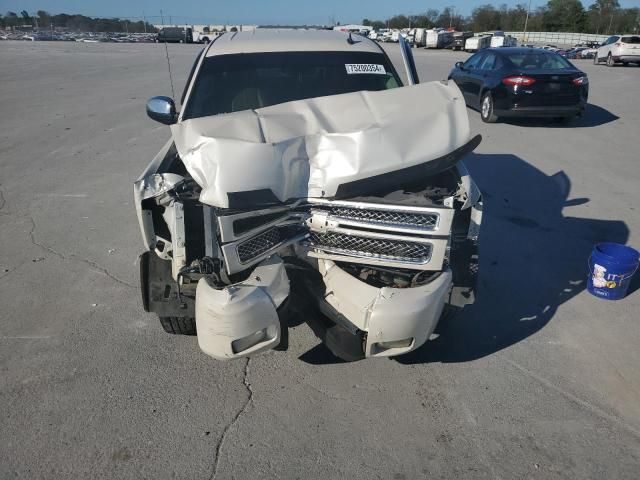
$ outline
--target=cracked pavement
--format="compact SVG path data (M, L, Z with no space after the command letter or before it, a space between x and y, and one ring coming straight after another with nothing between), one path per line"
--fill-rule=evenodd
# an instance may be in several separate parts
M584 291L587 255L594 242L609 239L639 246L637 127L640 123L638 68L608 68L578 63L590 75L592 108L569 129L541 123L483 125L476 112L469 112L473 130L485 139L467 164L485 194L479 301L468 312L443 324L424 349L396 360L380 359L349 364L337 362L319 344L305 323L290 329L290 350L229 363L216 362L198 351L196 338L166 335L153 315L143 313L137 285L137 259L142 247L132 199L132 183L168 137L168 129L146 118L144 106L147 97L171 92L163 45L1 42L0 103L9 114L0 120L0 478L303 479L534 478L635 479L640 468L640 291L614 304L593 298ZM465 59L465 53L414 51L422 81L444 78L455 61ZM193 45L169 45L177 93L199 48ZM398 47L389 46L391 57L401 71Z

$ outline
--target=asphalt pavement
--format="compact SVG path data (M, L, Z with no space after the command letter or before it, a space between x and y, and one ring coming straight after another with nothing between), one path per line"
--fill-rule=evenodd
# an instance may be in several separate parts
M0 42L0 478L366 479L636 479L640 470L640 295L638 278L625 301L607 302L586 293L587 259L594 243L607 240L640 246L640 164L640 67L596 67L589 61L575 61L590 76L590 104L585 116L568 126L539 121L514 121L485 126L476 111L468 110L473 132L482 134L484 141L466 163L485 196L478 302L459 316L440 325L437 337L407 357L342 363L331 357L304 323L291 330L289 350L223 364L199 352L196 338L166 335L153 315L142 312L136 262L143 248L132 199L132 182L169 137L169 129L145 117L145 102L150 95L179 95L200 46L169 45L174 88L173 94L163 45ZM441 80L465 53L414 50L421 81ZM387 47L398 68L402 69L398 46Z

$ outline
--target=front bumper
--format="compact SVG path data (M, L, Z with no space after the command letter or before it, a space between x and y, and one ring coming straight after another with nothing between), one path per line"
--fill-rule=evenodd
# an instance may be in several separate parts
M349 274L330 260L319 260L318 265L320 273L326 286L326 293L320 303L320 310L341 326L347 331L362 333L363 343L362 348L364 357L387 357L405 354L422 346L433 332L441 315L452 284L452 274L450 270L444 271L428 284L412 288L378 288L371 286ZM339 313L332 316L330 312Z
M281 341L282 329L278 309L284 303L289 294L289 282L282 260L277 256L273 256L259 264L246 281L220 289L210 284L207 278L201 278L198 283L195 306L197 337L201 350L216 359L223 360L243 357L277 347Z

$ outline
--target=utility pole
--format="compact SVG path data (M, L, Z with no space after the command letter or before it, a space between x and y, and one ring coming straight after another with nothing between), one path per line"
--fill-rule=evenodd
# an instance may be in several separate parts
M145 13L143 10L143 22L144 32L146 35L147 31L147 25Z
M527 39L526 35L527 35L528 20L529 18L531 6L531 0L529 0L526 17L525 20L523 36L523 42L526 43Z

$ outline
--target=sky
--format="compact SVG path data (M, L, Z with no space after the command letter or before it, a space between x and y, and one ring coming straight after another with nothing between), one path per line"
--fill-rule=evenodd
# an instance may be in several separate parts
M504 3L512 6L528 0L447 0L435 1L405 0L400 4L391 0L231 0L224 1L218 0L78 0L0 0L0 12L13 11L17 13L23 10L33 13L38 10L45 10L54 13L76 13L94 17L141 17L145 15L149 23L160 23L160 9L165 14L165 23L169 23L169 15L172 23L249 24L293 24L297 25L312 24L329 24L333 18L342 24L359 23L365 18L382 20L396 14L417 14L432 8L440 10L447 6L452 6L463 15L468 15L474 7L489 3L496 5ZM622 7L640 7L640 0L619 0ZM546 0L532 0L532 8L546 4ZM582 0L586 8L593 0Z

